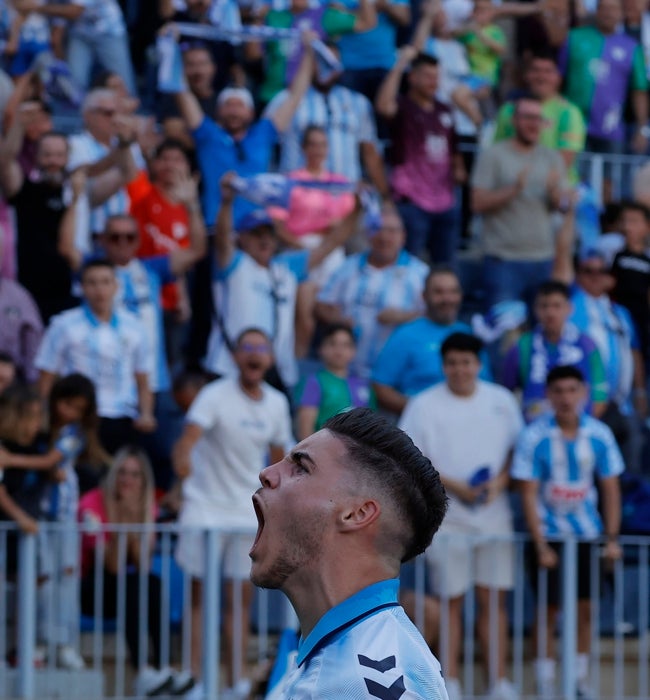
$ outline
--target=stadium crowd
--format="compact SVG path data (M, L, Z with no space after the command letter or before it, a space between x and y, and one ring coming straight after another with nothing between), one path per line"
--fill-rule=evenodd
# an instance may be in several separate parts
M649 150L650 11L642 0L424 0L272 0L2 0L1 7L0 116L0 517L27 533L39 533L39 522L143 524L163 517L190 526L257 527L251 501L261 470L346 407L367 406L393 417L437 467L451 500L450 512L426 557L432 595L450 600L450 649L444 671L450 700L461 698L459 658L462 597L476 587L479 640L488 659L491 590L498 590L499 661L485 691L495 700L514 700L519 693L507 675L507 592L514 587L514 548L504 541L471 547L462 535L513 533L513 490L531 540L529 571L557 568L558 550L547 539L573 533L587 542L605 538L605 557L620 559L621 472L644 473L650 326L650 191L642 159ZM192 661L183 673L159 667L157 614L138 610L139 536L128 540L127 640L139 695L175 694L200 699L203 540L183 533L177 542L176 561L192 578ZM42 557L38 598L48 601L47 582L59 578L63 601L57 610L57 665L74 670L86 665L73 641L80 610L92 615L96 536L62 537L61 557ZM246 670L233 668L234 582L243 581L245 632L252 595L248 541L233 535L224 548L227 686L233 698L247 696ZM589 587L580 582L577 680L580 697L589 698ZM115 535L105 535L103 572L104 612L114 611L119 561ZM539 692L553 694L554 649L536 649ZM605 157L603 176L596 184L585 178L583 151ZM146 621L154 654L138 658L139 625ZM559 603L556 580L548 592L548 628L552 631ZM149 609L159 608L160 584L149 575ZM16 572L16 544L9 540L7 570ZM163 76L163 50L169 52L174 77ZM637 155L639 169L613 167Z

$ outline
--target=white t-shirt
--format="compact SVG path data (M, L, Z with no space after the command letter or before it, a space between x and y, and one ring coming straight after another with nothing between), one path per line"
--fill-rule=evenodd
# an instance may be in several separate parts
M452 393L445 382L426 390L412 398L408 403L400 421L400 426L431 461L441 474L462 481L468 481L481 467L489 467L492 478L500 472L524 425L519 407L512 393L503 387L479 380L474 394L469 397L460 397ZM506 493L502 493L488 505L467 506L450 493L450 507L444 522L445 526L456 524L478 528L493 534L511 531L511 514Z
M293 443L288 401L284 395L267 384L263 384L263 398L255 400L246 395L235 378L224 378L211 383L202 389L191 406L185 422L200 426L204 432L191 453L191 474L183 483L184 500L209 506L203 510L215 516L209 524L223 522L235 526L254 525L256 521L251 501L252 494L260 487L259 473L266 466L270 446L287 447Z

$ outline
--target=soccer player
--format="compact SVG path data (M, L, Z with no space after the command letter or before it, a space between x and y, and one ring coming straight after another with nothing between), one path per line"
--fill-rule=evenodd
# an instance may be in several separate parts
M342 698L353 700L379 697L448 700L438 663L397 601L399 565L425 550L440 525L446 509L446 496L438 473L404 433L368 409L358 408L331 418L320 431L298 444L285 458L260 472L261 487L252 498L260 525L251 551L251 580L258 586L281 589L289 598L299 617L301 635L296 663L269 696L274 700L292 697Z

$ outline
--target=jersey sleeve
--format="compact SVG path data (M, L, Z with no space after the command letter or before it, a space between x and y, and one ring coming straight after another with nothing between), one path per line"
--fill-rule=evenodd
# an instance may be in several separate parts
M525 429L520 435L515 447L510 473L512 478L520 480L533 481L539 479L540 472L538 460L538 435L534 424Z
M361 143L369 143L376 145L378 140L376 123L372 106L368 99L364 95L359 95L357 115L360 121L359 131Z
M496 170L497 162L496 155L493 149L489 148L479 154L471 179L471 185L476 188L488 190L493 189L495 185Z
M435 431L431 430L428 421L422 419L424 415L430 414L430 411L426 411L419 395L409 400L399 420L398 427L402 430L407 433L414 443L432 462L435 456L432 451L432 443L435 439Z
M624 471L625 467L622 455L611 430L607 425L601 423L599 434L599 440L602 446L602 450L598 451L598 457L595 468L596 474L601 478L607 478L620 475Z
M139 374L148 374L151 383L152 369L152 349L147 334L142 326L138 326L140 333L135 348L134 367L134 371Z
M574 152L580 152L584 149L586 134L586 127L583 116L578 108L568 102L560 117L558 125L558 132L557 149Z
M55 318L43 336L41 343L37 351L34 363L37 369L55 374L60 374L63 368L62 356L65 337L65 330L59 319Z

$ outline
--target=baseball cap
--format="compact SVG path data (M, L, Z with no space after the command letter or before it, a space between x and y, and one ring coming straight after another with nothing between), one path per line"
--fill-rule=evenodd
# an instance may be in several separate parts
M265 209L256 209L243 216L239 221L236 227L237 232L245 232L252 231L258 228L265 227L269 227L273 228L273 221Z

